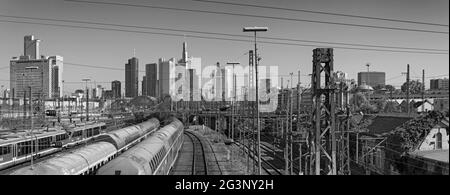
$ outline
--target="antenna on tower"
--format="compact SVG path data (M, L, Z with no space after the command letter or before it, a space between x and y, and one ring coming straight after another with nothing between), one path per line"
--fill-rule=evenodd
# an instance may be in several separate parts
M133 48L133 57L135 57L135 48Z

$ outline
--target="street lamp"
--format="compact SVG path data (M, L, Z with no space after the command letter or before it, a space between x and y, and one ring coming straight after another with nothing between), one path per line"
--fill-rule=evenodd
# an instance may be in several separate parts
M29 132L30 136L33 137L33 133L32 135L34 128L34 121L32 108L31 104L32 106L32 89L29 85L30 89L30 110L32 114L31 117L31 130ZM35 142L36 143L32 144L31 151L32 152L31 157L31 170L33 170L34 151L35 146L37 143L37 137L35 135ZM31 70L36 70L39 68L36 66L25 67L26 70L30 70L31 73L33 71Z
M86 94L86 121L89 121L89 107L88 103L89 105L88 98L89 94L87 93L89 93L87 85L88 80L89 81L91 81L91 79L85 78L86 79L82 79L82 81L85 81L86 85L85 84Z
M264 32L268 31L268 27L244 27L242 32L254 32L254 44L255 50L254 48L255 58L255 63L256 91L256 103L257 123L257 141L258 147L257 151L258 155L258 175L261 175L261 162L260 143L260 127L259 110L258 83L258 61L259 61L257 53L257 44L256 33L259 32Z
M234 116L235 112L234 110L235 104L234 106L236 99L236 76L234 71L235 65L241 64L238 62L227 62L227 64L232 65L233 69L233 74L232 72L233 78L233 94L232 107L231 124L231 138L234 142Z

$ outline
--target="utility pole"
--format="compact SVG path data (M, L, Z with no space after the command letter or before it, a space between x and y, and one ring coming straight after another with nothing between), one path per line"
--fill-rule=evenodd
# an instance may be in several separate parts
M289 103L290 109L288 110L290 110L289 114L290 118L288 137L289 145L289 151L288 149L290 156L289 154L290 160L290 175L294 174L293 173L293 139L292 135L293 127L293 100L294 102L293 95L293 73L290 73L291 78L290 85L290 90L289 88L290 94L290 105Z
M81 80L86 82L86 87L85 85L86 91L86 120L85 122L89 121L89 91L87 86L87 82L91 80L91 79L86 78Z
M33 170L33 166L34 154L35 146L37 143L37 137L33 145L33 141L31 141L32 146L31 147L31 170ZM32 140L34 125L34 121L33 112L30 108L31 120L31 130L29 132ZM29 70L30 70L31 73L33 69L34 70L35 70L39 68L36 66L30 66L32 67L27 67L24 69ZM32 99L31 92L31 86L30 88L30 106L31 104ZM25 98L25 93L24 96Z
M284 151L285 169L285 175L289 175L289 145L288 140L289 122L289 107L290 109L289 102L289 91L288 86L289 88L289 84L288 82L285 98L286 96L285 108L284 112L286 117L285 126L282 127L284 128L283 135L283 139L285 144L284 147ZM284 91L283 92L284 94Z
M335 131L336 127L335 120L335 82L332 76L334 64L333 55L333 48L318 48L313 50L313 70L311 88L312 92L313 106L314 111L313 111L311 123L313 124L312 133L313 139L310 139L311 148L310 153L312 155L310 163L312 172L315 169L313 173L319 175L323 173L329 175L337 175L336 156L336 142ZM321 78L323 74L325 78L324 87L321 86ZM323 102L323 97L325 97Z
M255 66L256 94L256 105L257 125L257 142L258 148L257 146L258 162L258 175L261 175L261 161L260 142L260 127L259 108L259 99L258 95L259 91L258 84L258 63L259 59L257 53L257 44L256 33L259 32L264 32L268 31L268 27L246 27L242 30L245 32L254 32L254 41L255 51L254 49L255 55Z
M410 116L410 101L409 103L410 95L410 66L411 65L407 64L407 77L406 81L407 87L406 102L407 112L408 116Z
M425 71L423 68L422 75L422 112L426 111L425 110L425 96L424 98L425 94L424 96L425 92Z
M234 106L236 99L236 76L234 71L235 65L241 64L238 62L228 62L226 63L232 65L233 69L232 78L233 76L233 98L231 106L232 107L231 122L231 138L234 142L234 110L235 104Z
M297 104L297 133L300 133L300 108L301 99L300 86L301 82L300 80L301 76L300 73L301 73L299 69L298 73L298 77L297 92L297 100L296 98ZM298 141L299 151L299 173L297 174L302 175L302 138L296 141Z

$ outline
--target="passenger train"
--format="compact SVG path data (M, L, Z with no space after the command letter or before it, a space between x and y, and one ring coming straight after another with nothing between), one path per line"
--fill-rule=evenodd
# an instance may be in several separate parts
M94 138L95 143L71 151L58 154L56 156L44 161L35 164L32 170L30 166L18 169L11 173L13 175L80 175L95 174L98 168L115 158L122 152L143 140L156 131L159 127L160 123L158 119L153 118L145 122L102 134Z
M62 150L62 149L83 143L101 134L106 128L106 124L102 122L101 123L81 124L83 125L76 126L72 129L66 131L64 130L57 130L53 128L48 130L36 130L32 136L27 132L15 132L13 133L9 132L0 134L0 170L31 160L31 155L35 158L53 153Z
M98 170L97 174L100 175L167 175L173 166L178 156L178 154L183 142L183 133L184 125L177 119L173 118L171 123L153 134L153 135L116 158Z

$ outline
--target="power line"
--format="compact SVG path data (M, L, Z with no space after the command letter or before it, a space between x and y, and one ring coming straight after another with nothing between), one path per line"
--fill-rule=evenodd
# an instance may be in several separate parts
M237 3L225 2L206 0L192 0L192 1L208 3L222 4L240 6L251 7L262 8L288 11L301 12L319 14L329 15L336 16L340 16L356 18L368 19L377 20L406 23L419 24L438 26L448 27L450 25L437 23L421 22L408 20L404 20L388 18L372 17L368 16L356 15L338 13L319 11L300 9L286 8L280 7L266 6L262 5L250 4Z
M302 22L328 24L346 26L351 26L355 27L368 28L383 29L403 31L418 32L430 33L443 34L449 34L449 32L443 31L439 31L419 29L402 28L394 27L381 26L367 25L348 23L330 22L327 21L311 20L292 18L280 17L268 16L258 15L244 14L227 12L211 11L179 8L168 7L156 6L147 5L129 4L124 3L106 2L86 1L82 0L64 0L70 2L80 3L99 4L107 5L124 6L133 7L146 8L157 9L170 10L190 12L199 13L203 13L216 14L225 15L240 16L257 18L261 18L279 20Z
M179 34L172 33L154 32L146 31L130 30L109 28L99 27L92 27L75 25L59 24L54 24L35 22L18 21L8 20L0 20L0 22L13 23L28 24L32 24L48 26L53 26L75 28L89 29L111 31L126 32L146 34L150 34L166 36L187 37L204 39L223 40L227 41L246 42L252 42L251 40L235 39L231 38L213 37L195 35ZM332 46L335 48L347 50L373 51L386 52L412 53L423 54L431 54L444 55L448 55L448 53L442 52L435 52L417 51L395 50L382 49L362 48L346 47L336 46ZM266 41L258 41L259 43L263 43L279 45L285 45L307 47L329 47L331 46L317 45L304 44L294 43L276 42Z
M98 25L119 27L134 28L146 29L157 30L170 31L188 33L194 33L212 35L228 36L235 37L248 38L252 38L252 36L225 33L213 32L198 31L182 29L178 29L157 27L145 26L129 25L109 23L95 22L84 21L74 20L56 19L46 18L32 17L20 16L6 15L0 14L0 17L14 18L19 19L24 19L37 20L48 21L65 22L72 23L87 24ZM336 42L331 42L311 40L293 39L289 38L273 37L265 37L263 36L259 39L265 39L283 41L306 42L313 43L328 44L335 45L333 44L352 46L373 47L380 48L399 49L416 50L439 51L448 52L449 50L442 49L428 48L403 47L392 46L361 44L350 43Z

